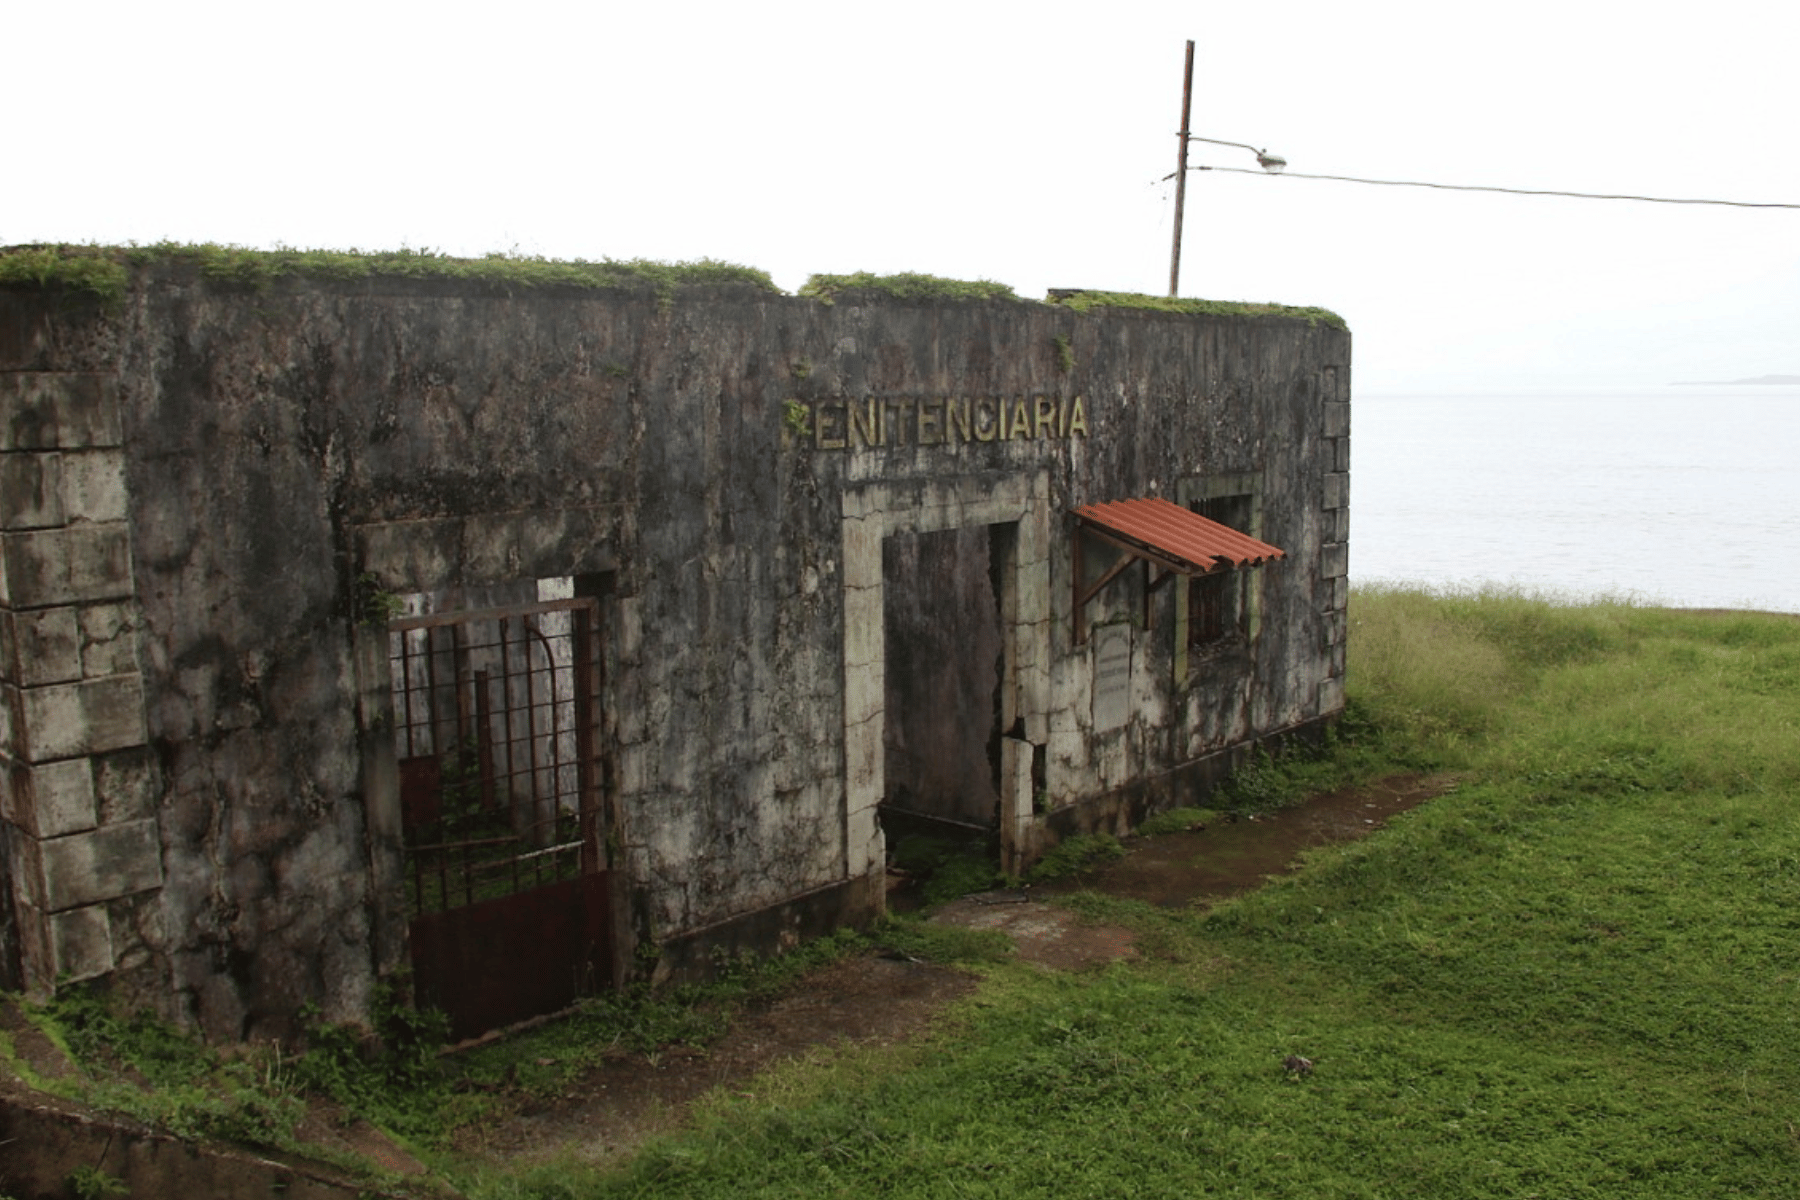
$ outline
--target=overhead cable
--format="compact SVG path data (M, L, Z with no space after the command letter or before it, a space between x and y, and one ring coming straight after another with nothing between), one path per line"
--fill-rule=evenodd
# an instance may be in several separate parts
M1800 209L1800 204L1784 203L1763 203L1716 199L1673 198L1626 194L1601 194L1564 191L1374 179L1284 171L1280 173L1242 168L1195 165L1187 169L1201 171L1219 171L1269 177L1311 179L1388 186L1418 187L1445 190L1476 191L1522 195L1692 205L1714 205L1750 208Z

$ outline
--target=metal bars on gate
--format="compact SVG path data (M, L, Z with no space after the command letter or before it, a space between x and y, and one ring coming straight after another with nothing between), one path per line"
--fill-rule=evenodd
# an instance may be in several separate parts
M415 914L445 910L515 894L601 869L599 770L596 751L601 668L595 599L582 598L398 618L388 623L395 747L399 761L410 909Z

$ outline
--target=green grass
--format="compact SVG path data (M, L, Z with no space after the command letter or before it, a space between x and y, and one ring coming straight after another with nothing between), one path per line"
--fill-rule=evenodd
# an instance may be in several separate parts
M1209 808L1179 807L1154 814L1145 820L1135 831L1139 836L1153 837L1182 832L1201 827L1223 816L1222 810Z
M884 1197L1633 1198L1786 1197L1800 1173L1800 806L1800 618L1675 612L1612 603L1572 605L1509 591L1447 595L1365 588L1351 597L1350 714L1323 752L1258 762L1218 804L1253 807L1397 770L1455 770L1461 786L1366 839L1312 852L1301 871L1213 908L1169 909L1088 893L1063 900L1085 918L1135 928L1144 960L1089 973L1054 974L1014 962L992 937L910 923L829 939L774 964L733 964L718 989L601 998L576 1017L435 1066L432 1076L374 1088L369 1112L405 1085L434 1097L425 1126L438 1132L494 1114L494 1105L552 1096L611 1047L642 1052L713 1037L736 1004L789 983L803 970L879 943L919 957L982 961L982 984L922 1043L816 1054L710 1097L690 1131L650 1143L623 1165L602 1169L568 1158L518 1171L503 1162L447 1168L469 1197ZM142 1069L181 1074L186 1052L140 1030ZM130 1029L88 1025L96 1046L130 1037ZM1288 1054L1314 1061L1310 1075L1284 1068Z
M304 1107L293 1087L292 1064L275 1047L249 1046L239 1055L222 1056L148 1014L120 1015L100 994L79 987L63 989L49 1005L23 1011L73 1061L85 1068L80 1074L58 1079L39 1079L20 1061L10 1063L17 1074L41 1089L154 1124L183 1138L205 1138L278 1147L290 1146L292 1130Z
M1037 862L1027 873L1026 881L1032 883L1047 882L1078 874L1107 864L1124 856L1125 850L1119 841L1110 834L1078 834L1063 839Z
M46 1006L23 1005L23 1013L76 1064L77 1073L58 1080L39 1079L0 1034L0 1060L34 1086L154 1125L179 1136L319 1155L294 1134L309 1097L329 1100L347 1116L369 1121L424 1158L437 1158L456 1130L558 1099L583 1073L616 1056L636 1057L653 1065L671 1048L706 1048L725 1034L739 1011L781 993L804 975L848 956L882 952L943 964L992 965L1012 960L1012 943L999 933L891 918L866 931L842 930L776 958L721 961L715 982L652 990L642 985L585 999L570 1015L452 1055L441 1054L448 1026L442 1013L411 1008L403 979L378 987L370 1027L311 1023L304 1054L284 1053L278 1045L212 1048L144 1012L123 1014L102 990L71 985ZM373 1163L326 1152L341 1168L384 1179Z
M1090 894L1070 900L1087 917L1136 927L1147 961L1075 976L1000 965L934 1043L791 1069L777 1085L714 1101L694 1131L652 1144L621 1170L489 1179L476 1191L493 1196L775 1196L1704 1197L1793 1195L1800 1172L1800 1093L1791 1080L1800 1024L1800 619L1680 613L1615 604L1570 605L1510 592L1443 595L1367 589L1352 596L1351 728L1320 757L1260 763L1246 802L1386 769L1456 769L1464 784L1370 839L1316 851L1301 872L1210 910L1171 911ZM1289 1053L1314 1060L1310 1076L1284 1069Z

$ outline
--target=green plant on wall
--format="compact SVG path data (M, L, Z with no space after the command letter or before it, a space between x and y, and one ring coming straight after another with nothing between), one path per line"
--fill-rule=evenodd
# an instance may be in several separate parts
M1076 362L1071 340L1068 335L1060 334L1053 336L1052 341L1056 356L1057 368L1062 374L1068 374L1073 370Z
M797 438L805 438L811 435L811 416L809 407L793 399L789 399L784 402L783 421L786 428Z
M385 590L379 576L372 572L363 572L357 579L356 604L359 624L371 627L383 626L404 612L405 604L403 597L395 593Z

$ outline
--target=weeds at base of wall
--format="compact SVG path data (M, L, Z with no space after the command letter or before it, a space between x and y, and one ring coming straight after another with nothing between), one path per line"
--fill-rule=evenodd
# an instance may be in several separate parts
M674 1046L705 1047L725 1035L740 1008L777 994L803 975L853 955L882 951L918 961L971 964L1003 962L1012 954L1010 940L994 932L927 925L917 920L891 918L864 932L842 930L777 958L725 957L715 982L656 990L644 985L590 997L566 1017L455 1053L442 1052L448 1024L443 1014L406 1005L404 983L391 981L378 987L370 1027L313 1022L304 1054L285 1054L276 1045L214 1050L145 1013L123 1016L97 991L73 986L28 1016L80 1069L68 1081L28 1082L105 1111L116 1112L188 1140L213 1140L307 1154L374 1178L382 1173L371 1163L297 1142L295 1134L310 1095L330 1099L345 1120L364 1120L422 1153L445 1145L456 1129L478 1123L500 1106L560 1096L579 1075L620 1054L654 1061Z
M1444 765L1434 749L1419 744L1409 731L1382 724L1362 698L1351 696L1339 718L1327 729L1322 744L1293 743L1273 753L1259 746L1249 761L1236 769L1210 794L1208 809L1175 810L1165 820L1179 820L1175 813L1246 815L1273 812L1346 786L1352 786L1398 769L1430 769ZM1140 828L1140 833L1170 832L1155 815ZM1204 821L1207 816L1197 814L1188 822Z
M927 912L967 894L989 890L1003 881L984 841L971 842L913 834L899 840L892 849L892 865L916 881L920 903Z
M1134 832L1140 837L1156 837L1202 829L1215 820L1221 819L1225 815L1223 810L1184 806L1154 814L1141 823Z
M97 991L76 986L64 989L44 1007L21 1006L26 1018L81 1069L77 1075L47 1080L20 1075L42 1090L138 1120L187 1139L210 1139L280 1148L293 1146L293 1131L305 1109L291 1072L294 1060L274 1045L245 1046L232 1056L221 1055L144 1011L124 1017Z
M439 1067L439 1056L448 1038L449 1020L439 1009L416 1009L404 999L411 989L402 979L378 984L372 1006L373 1030L342 1024L312 1023L307 1032L308 1051L295 1062L294 1079L304 1089L330 1098L348 1110L391 1132L429 1143L438 1133L438 1115L449 1093Z
M130 1191L123 1180L91 1165L85 1164L74 1169L66 1181L70 1191L80 1200L102 1200L107 1197L126 1195Z
M452 1077L451 1096L442 1113L442 1134L477 1124L490 1112L563 1095L580 1076L608 1061L636 1057L653 1064L675 1047L704 1048L726 1035L739 1011L776 995L803 976L849 957L880 951L916 961L977 965L1004 962L1013 954L1010 940L997 932L937 926L906 918L888 918L863 933L847 929L805 944L780 957L726 956L718 960L719 976L711 983L654 990L644 984L588 998L563 1018L446 1056L441 1068Z
M921 836L908 837L898 842L893 855L894 866L917 879L920 899L926 912L961 897L1006 885L1045 883L1092 869L1121 857L1126 852L1116 837L1109 834L1080 834L1063 839L1020 879L1009 879L1001 874L983 846Z
M1110 834L1078 834L1063 839L1036 863L1027 874L1026 879L1028 883L1044 883L1074 875L1093 869L1123 857L1125 851L1118 839Z

